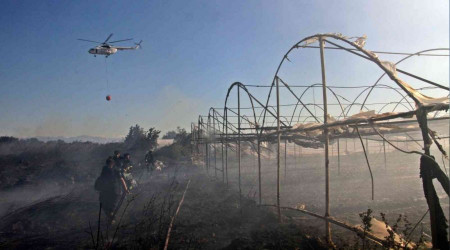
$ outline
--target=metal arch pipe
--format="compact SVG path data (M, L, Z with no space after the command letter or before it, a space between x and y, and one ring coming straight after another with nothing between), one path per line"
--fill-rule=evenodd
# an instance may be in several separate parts
M280 116L280 122L282 118L283 119L288 123L289 123L288 119L286 118L288 117ZM271 122L271 126L274 126L274 122L275 124L277 120L276 118L275 120ZM282 127L282 129L288 128L292 127L290 126L291 125Z
M345 120L346 116L344 110L342 106L342 104L339 99L337 94L332 89L328 87L326 87L334 96L338 102L342 112L339 116L341 116L341 114L344 118Z
M231 109L228 109L229 111L236 115L237 115L238 118L241 118L248 122L250 124L255 124L251 121L250 121L248 117L244 115L240 116L237 112Z
M356 102L361 95L366 91L370 89L370 85L369 87L364 88L356 97L352 103L347 107L349 107L347 112L347 116L349 113L351 108ZM363 107L365 107L366 106L362 105L361 111Z
M214 152L214 173L216 179L217 177L217 146L216 129L216 122L215 124L216 118L214 112L213 113L213 132L214 140L213 144Z
M320 86L323 84L317 83L309 86L303 91L299 98L300 100L306 92L311 88L315 87L316 86ZM315 105L313 106L320 108L323 112L323 108L320 105L314 104L305 104L308 105ZM337 95L327 86L327 89L331 91L335 96ZM342 106L341 103L340 103L338 98L336 96L336 99L337 99L342 110ZM295 116L295 110L298 104L298 101L294 110L293 116ZM300 116L303 109L304 108L302 108L299 114ZM313 115L312 117L316 119L316 116ZM320 121L321 120L317 121L320 122ZM291 121L292 123L292 118ZM304 104L303 106L305 106Z
M442 85L423 78L421 77L402 70L401 69L397 69L396 71L404 74L417 79L421 81L425 82L432 85L446 90L449 91L449 88ZM337 48L345 50L351 53L366 59L369 60L373 61L373 59L369 58L369 57L362 55L359 53L353 51L355 51L353 48L353 50L336 44L332 42L328 41L331 44L336 46ZM393 80L398 80L399 78L395 75L396 74L391 72L390 78ZM375 59L378 59L378 56L374 55ZM381 63L379 64L383 64L381 60L377 60ZM406 92L413 94L411 92L407 91ZM374 54L372 51L370 54ZM407 88L405 87L405 89L409 89ZM421 102L417 103L420 104L420 103Z
M259 127L257 123L256 114L252 97L253 97L245 86L245 85L239 82L234 82L228 89L225 101L224 109L228 109L227 106L228 99L231 91L236 85L237 87L242 89L246 92L250 100L255 123L255 127Z
M309 117L305 117L305 118L302 122L304 123L307 119L311 118L311 116L307 116ZM299 118L300 118L300 117L299 116ZM299 122L299 119L298 120Z
M301 100L307 89L308 89L314 86L315 85L321 85L319 84L311 84L313 85L309 86L304 90L303 91L299 98ZM294 117L295 113L296 109L297 111L298 100L296 105L295 106L293 114L292 112L292 117ZM299 117L302 111L305 106L306 105L301 105L303 106L301 110L300 109ZM315 115L314 118L317 122L320 122L320 120L317 120L317 118ZM294 118L291 118L291 123L288 125L292 125L292 119Z
M319 40L320 46L322 77L323 94L325 111L324 114L324 124L326 125L327 121L327 117L326 88L324 68L324 55L323 51L325 38L330 37L344 42L355 48L356 50L361 52L366 55L367 59L373 62L381 68L385 73L389 75L392 80L405 92L406 92L409 97L414 100L417 105L421 106L421 102L400 82L400 79L395 76L376 58L374 54L370 52L365 50L361 47L349 41L345 38L340 35L328 34L320 34L312 36L303 39L299 42L290 48L288 52L284 56L279 65L274 76L269 92L266 102L266 108L268 105L273 88L276 81L277 93L277 122L278 126L277 133L279 138L280 123L279 112L279 100L278 81L279 77L278 74L284 61L292 50L299 47L300 44L308 39L314 39ZM328 152L325 153L326 161L326 175L327 193L326 212L325 216L328 217L329 215L328 190ZM327 220L326 226L326 230L327 238L331 244L331 235L330 230L329 223ZM262 127L264 127L265 120L268 109L265 109L263 119ZM327 127L326 129L325 127L324 132L327 138L328 139ZM326 141L326 152L328 149L328 140ZM278 137L278 149L279 147L280 141ZM278 151L278 159L279 157L279 149ZM279 159L278 164L279 166ZM279 203L278 208L279 210Z
M392 112L394 112L396 108L400 105L404 106L407 110L409 108L403 103L401 102L404 100L406 100L406 96L402 97L402 98L399 102L398 101L395 107L393 108ZM413 110L412 108L411 110Z
M227 187L228 185L228 167L227 169L228 163L228 144L229 143L225 142L225 152L223 151L224 145L223 146L224 142L222 139L222 151L221 155L222 155L221 159L222 163L222 179L224 183L226 178ZM211 107L208 113L208 122L212 116L213 122L214 121L218 120L218 123L220 123L219 119L217 119L216 115L220 116L226 122L222 122L223 128L223 130L226 130L226 139L228 136L228 128L232 128L227 125L229 124L233 127L236 128L233 124L229 123L228 123L228 119L221 115L216 109ZM216 170L217 172L216 159L216 146L215 146L214 147L215 151L215 176L217 175ZM229 109L225 109L225 117L227 117L227 110ZM216 126L214 126L214 135L216 130ZM214 146L217 140L215 139L214 139ZM220 124L219 126L219 132L220 130ZM224 158L224 152L225 154L225 159ZM224 172L225 169L225 174ZM212 111L212 115L211 114Z
M311 105L316 107L322 110L323 111L324 111L323 107L319 106L321 105L315 104L308 104L306 105ZM299 119L303 110L303 107L299 112ZM308 117L308 118L312 117L313 118L315 117L309 116Z
M248 116L246 115L242 115L242 118L246 120L247 121L249 126L251 127L252 126L256 128L256 124L250 121Z
M220 114L217 110L218 109L214 109L214 111L215 115L223 119L223 115ZM218 124L218 128L219 132L221 132L223 133L223 129L222 131L220 129L220 124ZM220 123L220 121L216 116L216 120ZM221 123L223 124L223 120Z
M195 127L195 123L193 122L191 122L191 142L193 142L196 144L191 143L191 155L194 155L194 147L197 148L196 146L198 145L197 142L198 142L198 138L196 138L197 132L196 134ZM192 161L191 162L192 164Z
M217 154L216 149L217 151L216 142L217 142L216 135L217 135L216 130L218 128L218 131L221 132L221 159L222 175L222 179L224 183L224 156L223 158L224 153L223 148L224 144L222 136L223 132L220 131L220 123L224 124L217 118L217 115L221 117L223 120L223 116L220 115L215 108L210 108L209 112L208 113L208 120L209 120L211 116L211 112L212 110L212 115L214 130L214 167L215 177L217 177L217 161L216 156L217 158ZM215 122L216 120L218 124L218 126L217 128Z
M228 143L226 140L225 145L225 173L226 185L228 189L228 183L229 185L228 178ZM226 107L224 110L224 117L225 121L223 124L223 129L225 132L225 137L228 138L228 125L227 127L228 119L228 115Z
M279 64L277 68L271 84L270 88L266 102L266 106L265 104L266 110L265 108L263 116L262 127L263 127L265 122L266 114L267 109L271 94L280 70L282 65L287 58L291 51L297 48L299 44L309 39L316 38L318 39L317 35L313 35L303 39L291 47L285 54Z
M261 165L260 144L260 135L262 135L262 129L260 133L258 133L258 131L259 127L257 117L256 119L256 114L253 101L254 100L263 107L266 108L252 95L250 93L246 87L245 86L245 85L239 82L234 82L229 88L226 96L224 108L225 112L225 116L227 120L227 104L230 93L232 89L236 86L238 87L238 92L239 94L239 89L243 89L247 94L249 98L251 103L254 121L256 134L258 135L257 138L257 143L258 165L258 178L259 198L259 202L261 205L262 199L262 194L261 173ZM240 109L237 111L239 112L238 117L239 120L240 116ZM228 171L227 173L227 186L228 184ZM245 118L249 123L250 123L249 119ZM240 131L241 132L238 128L238 132L240 136ZM240 127L240 123L239 125L239 129ZM226 153L227 155L227 151L226 149ZM227 161L226 159L226 163L227 165ZM239 95L238 98L240 98ZM227 135L228 137L228 132Z
M207 120L205 142L206 156L207 172L209 176L210 160L210 143L209 145L210 139L210 117L208 116Z
M406 60L414 56L421 56L419 55L426 52L435 51L440 51L445 50L450 51L450 49L448 48L435 48L431 49L423 50L407 56L401 59L394 64L397 65ZM371 87L370 90L365 98L363 102L363 106L364 105L374 88L378 83L386 74L386 73L387 72L383 73Z
M216 116L216 112L214 108L210 108L209 112L208 113L208 125L210 125L211 121L210 122L211 118L212 117L213 129L213 140L212 144L214 151L214 175L216 179L217 177L217 147L216 143L217 141L216 134L217 136L216 129L216 122L217 118ZM211 115L211 110L212 112L212 116ZM219 131L220 133L220 128Z
M217 119L215 115L215 110L212 106L209 110L208 115L208 123L211 123L210 119L211 120L212 118L213 123L215 123L213 122ZM215 131L213 131L215 134L216 127L214 125L216 124L213 124L213 129Z
M300 121L301 114L303 110L303 106L302 109L300 109L297 121L298 124ZM323 108L319 105L314 104L310 104L308 105L313 105L318 107L319 108L323 111ZM308 116L303 120L305 121L310 118L314 118L312 116Z
M238 140L237 145L238 165L238 177L239 197L239 207L242 213L242 199L241 180L241 139L240 141L241 133L241 124L240 105L240 89L238 84L237 92L238 110L238 118L237 116L238 122Z
M253 100L254 101L256 101L263 109L268 111L275 117L277 116L276 115L271 113L268 109L267 107L266 107L256 98L249 92L245 85L239 82L234 82L229 88L227 92L227 94L225 102L225 109L230 111L237 115L241 118L246 119L250 124L251 122L250 120L245 118L245 116L241 116L234 111L230 109L226 106L227 104L228 98L232 89L236 86L238 86L238 88L242 89L246 92L249 97L252 107L254 121L255 127L256 132L258 133L258 130L262 130L258 123L256 118L256 114L254 104ZM281 121L281 123L285 126L287 125Z
M319 40L320 37L325 38L332 38L346 43L352 47L356 50L364 54L366 59L372 61L388 75L391 79L393 81L412 99L413 99L416 104L421 105L420 101L407 89L399 82L399 78L394 77L384 65L382 65L380 61L373 54L359 46L348 40L344 37L340 35L332 34L317 34L304 38L292 46L285 54L279 64L275 73L268 95L266 102L266 108L269 102L272 91L275 84L275 81L278 77L279 72L283 64L288 57L292 50L302 47L300 44L310 39L314 39ZM265 119L267 110L265 110L263 115L263 119L262 126L264 126ZM358 53L354 52L356 54L360 56L364 56ZM415 54L420 54L419 52Z
M218 125L217 128L215 125L214 128L214 133L217 129L220 132L224 132L220 130L220 124L223 124L223 120L222 122L218 119L217 115L218 116L223 119L223 116L215 109L217 108L212 107L209 109L208 116L208 120L209 120L211 116L213 120L214 121L212 122L217 121ZM235 125L231 124L229 125L233 126ZM212 116L211 114L212 111Z
M250 93L248 93L253 99L254 100L266 111L268 111L272 116L276 118L276 114L271 112L268 108L264 106L261 102ZM281 124L282 122L283 126L286 126L286 123L285 125L282 121ZM273 106L272 108L274 108Z
M325 127L323 131L325 144L324 146L325 150L324 154L325 160L325 216L327 220L325 224L326 230L326 239L328 244L332 245L331 232L330 222L328 221L328 217L330 217L330 212L329 189L329 132L328 127ZM327 91L325 66L324 53L324 46L325 42L323 36L319 36L320 50L321 71L322 81L323 98L324 114L324 120L322 124L327 125L328 121L327 100L327 96L326 89Z
M202 130L201 132L203 125L203 118L200 114L199 116L198 119L198 138L201 139L202 135Z
M351 105L348 106L343 109L346 110L352 107L351 106ZM368 112L369 110L369 108L365 106L362 108L365 108ZM355 103L352 105L361 105L361 103ZM347 117L349 112L350 111L347 111Z
M322 85L320 84L314 84L306 88L302 94L300 98L296 96L294 92L290 89L289 85L280 78L279 79L294 96L297 100L296 107L295 105L294 111L292 115L291 120L289 123L290 126L295 115L295 112L299 103L303 105L301 106L305 106L305 107L310 114L318 122L320 122L316 116L312 114L312 113L305 105L301 100L301 98L308 89L316 85ZM326 88L334 95L342 111L343 113L344 111L344 110L340 101L337 94L331 88L327 86ZM345 114L343 114L344 116L345 118Z
M224 122L221 122L218 118L213 115L212 114L212 119L214 119L220 124L224 125ZM230 128L234 127L236 129L238 128L233 124L228 122L226 123L230 125ZM220 116L223 120L224 120L223 116L219 115L221 114L216 112L216 115ZM207 118L208 116L208 120L211 115L209 112ZM214 108L210 108L210 113L211 111L211 110L215 110Z
M273 86L273 84L272 84L267 100L266 106L261 105L266 109L263 110L264 114L263 120L262 127L264 127L264 123L266 116L266 112L271 112L267 109L270 98L270 94L272 90ZM406 90L401 86L399 87L407 94L403 97L410 96L420 107L420 103L413 97L412 98L411 93ZM287 55L290 53L287 53L280 64L277 70L277 74L279 70L284 59L287 59ZM383 66L378 63L374 61L377 65L385 71L385 75L387 73ZM399 83L398 79L392 79L394 78L390 75L392 80L398 84L400 84ZM368 87L364 92L370 89L371 90L374 88ZM255 119L256 121L256 117L254 108L253 106L254 117L255 115ZM227 123L223 123L224 127L228 124ZM365 102L362 106L363 109L365 106ZM225 114L227 110L225 104ZM277 109L281 106L277 105ZM281 122L279 118L277 122ZM366 50L364 50L363 53L367 53L368 52L364 52ZM399 105L402 104L400 100ZM326 36L331 36L329 35L323 35ZM368 60L374 60L372 59L368 58L370 59ZM412 105L408 102L410 106ZM261 129L261 133L262 133L262 129L260 128ZM293 48L291 48L290 52ZM251 94L247 92L249 95ZM227 97L228 99L228 95L227 93ZM347 41L346 41L346 42L350 43Z
M222 171L221 169L222 175L222 182L225 182L224 163L224 144L223 135L224 131L220 131L220 121L221 120L217 119L216 115L220 117L224 120L224 117L214 108L212 108L213 114L213 119L217 120L218 124L218 128L221 133L220 142L221 140L221 165ZM215 170L216 172L217 168L215 165ZM222 120L222 125L225 123ZM211 112L211 108L210 111L208 112ZM216 140L215 141L216 143ZM216 151L216 148L215 149ZM216 155L216 152L215 153Z
M407 109L407 110L411 111L405 104L401 102L403 99L401 101L397 102L390 102L385 104L379 109L378 114L380 114L384 108L388 106L389 105L396 104L392 111L390 112L394 112L396 108L400 105L401 105Z
M304 90L302 94L299 99L293 92L293 94L297 99L298 100L294 109L289 125L291 125L294 115L295 117L295 112L298 105L300 103L306 108L313 118L315 118L317 122L320 122L317 117L312 114L307 108L304 103L300 101L303 96L306 92L306 91L315 86L319 86L322 84L312 84L312 85L308 87ZM345 119L346 115L344 113L344 109L340 100L339 99L337 94L330 87L326 86L327 90L329 91L333 94L337 101L340 107L342 112L341 115L345 116L344 117ZM280 79L284 85L285 84L287 87L287 83ZM320 108L322 108L318 105L314 104L315 105Z
M399 94L402 98L402 100L406 100L408 103L412 111L414 108L415 107L411 104L412 103L407 100L409 99L406 99L407 95L405 94L404 94L397 89L391 86L384 84L380 84L377 86L383 86L384 88L388 88L393 90ZM364 106L364 103L363 104Z
M227 121L226 120L226 124L229 124L230 126L230 130L232 126L233 127L236 129L238 128L233 124ZM224 115L223 117L220 113L219 113L216 111L216 114L220 117L225 121ZM223 125L225 125L225 123L224 122L220 122L220 120L216 120ZM235 132L238 130L232 130ZM227 109L231 111L233 110ZM216 110L215 108L214 110Z
M300 103L304 106L305 106L303 102L302 103L301 98L298 98L286 82L285 82L280 78L277 79L282 82L285 86L291 93L295 98L296 96L297 102L297 106L298 104L299 103ZM315 115L306 107L305 107L306 109L310 114L312 116L316 119L317 122L319 122L319 121ZM295 110L294 111L295 113Z
M290 88L288 88L292 94L296 97L297 101L296 105L295 106L294 111L293 111L291 119L289 123L290 127L292 125L292 121L296 111L299 103L303 104L302 105L302 108L300 112L305 108L306 108L312 117L318 122L320 122L320 120L313 114L312 113L309 109L308 110L306 106L302 101L301 103L301 98L302 98L306 90L304 91L300 97L298 97L294 94ZM308 87L307 88L308 90L311 86L315 85L314 84ZM281 80L284 85L285 83L284 81L280 79Z
M405 98L409 95L405 94L405 95L397 89L391 86L384 84L380 84L377 86L382 86L385 88L391 89L398 93L402 98L402 100L408 100ZM370 87L365 88L355 99L353 103L349 106L349 108L347 112L347 116L350 111L352 106L354 106L354 105L359 97L366 91L367 91L372 87L368 86ZM362 108L360 109L361 111L364 106L367 110L369 108L365 107L365 103L363 103L361 104ZM408 104L410 105L411 109L415 109L414 108L409 101Z

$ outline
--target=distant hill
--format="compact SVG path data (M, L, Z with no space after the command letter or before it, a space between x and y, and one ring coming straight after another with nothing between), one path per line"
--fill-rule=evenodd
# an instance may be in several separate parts
M39 140L44 142L61 140L65 142L70 143L75 141L84 142L90 142L103 144L107 143L118 142L122 142L125 140L122 138L107 138L103 137L93 136L81 135L83 136L67 137L60 136L52 137L47 137L43 136L39 137L33 137Z
M82 136L69 137L57 136L46 136L32 137L44 142L61 140L67 143L76 142L74 141L85 142L90 142L102 144L119 142L123 142L125 138L107 138L103 137L93 136L82 135ZM173 139L158 139L159 148L160 147L167 146L172 144L173 143Z

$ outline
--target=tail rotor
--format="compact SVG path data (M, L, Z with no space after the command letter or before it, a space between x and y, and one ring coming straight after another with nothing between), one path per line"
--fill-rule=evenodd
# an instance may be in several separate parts
M142 41L143 42L141 39L139 43L135 43L136 47L135 45L135 49L143 48L141 46Z

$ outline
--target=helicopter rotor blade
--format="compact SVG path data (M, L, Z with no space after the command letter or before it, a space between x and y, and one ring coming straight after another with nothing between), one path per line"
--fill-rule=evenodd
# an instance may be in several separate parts
M120 40L109 42L110 44L113 43L121 42L126 41L133 40L131 37L130 39L126 39Z
M104 44L106 44L111 37L112 37L113 33L111 33L103 43Z
M95 41L84 39L77 39L77 40L89 42L97 43L101 44L102 42Z

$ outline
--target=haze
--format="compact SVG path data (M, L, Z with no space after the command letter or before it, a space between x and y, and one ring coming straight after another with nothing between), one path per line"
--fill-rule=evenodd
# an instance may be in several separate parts
M288 48L303 37L317 33L338 32L351 36L368 35L367 47L374 50L415 52L426 48L449 47L449 1L344 1L168 1L135 1L131 2L94 1L2 1L0 12L0 38L2 42L0 66L0 134L20 137L43 136L72 136L85 135L109 137L123 137L130 125L139 124L145 127L156 127L164 132L180 126L187 128L199 113L206 113L209 106L222 106L227 87L236 80L250 84L270 83L279 60ZM94 57L86 52L94 45L75 40L79 38L104 40L109 33L114 33L114 39L132 38L144 41L142 50L118 53L108 58L108 77L103 56ZM415 71L418 75L427 75L428 68ZM448 76L442 76L439 82L448 84ZM112 102L105 101L106 94L111 94ZM133 43L123 43L127 47Z

